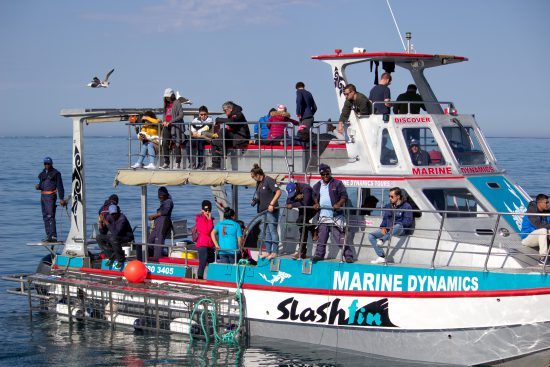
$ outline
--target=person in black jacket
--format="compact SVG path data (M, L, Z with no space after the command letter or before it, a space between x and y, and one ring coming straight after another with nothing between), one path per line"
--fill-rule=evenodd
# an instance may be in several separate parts
M38 175L39 183L35 186L36 190L41 190L41 206L46 235L47 237L41 241L44 242L57 242L56 219L55 221L57 195L59 195L61 207L66 205L64 198L64 188L61 173L53 167L53 160L49 157L45 157L43 161L44 165L44 170Z
M419 102L423 101L422 97L417 93L417 88L415 84L409 84L406 92L399 95L396 101ZM408 114L408 103L395 103L393 109L394 114ZM418 103L411 103L410 108L411 114L419 114L421 109L426 111L425 105Z
M108 210L109 214L106 218L102 220L107 227L110 233L107 249L109 258L106 264L109 268L116 260L115 269L122 269L125 259L125 255L122 249L122 245L130 242L134 240L134 237L131 225L125 215L121 213L119 207L116 205L111 205Z
M244 148L248 145L250 138L250 131L245 117L242 111L242 107L231 101L223 103L222 108L227 117L225 118L218 117L216 120L216 125L226 123L225 128L220 128L219 137L212 140L212 164L211 169L222 169L222 157L225 157L227 148Z
M296 220L296 224L299 228L300 238L297 250L292 257L295 260L299 258L304 259L306 258L308 233L311 234L312 241L316 241L316 233L315 226L309 222L315 216L316 212L313 208L313 191L310 185L303 183L297 183L291 182L286 185L287 197L286 204L288 209L297 208L299 212L298 216Z

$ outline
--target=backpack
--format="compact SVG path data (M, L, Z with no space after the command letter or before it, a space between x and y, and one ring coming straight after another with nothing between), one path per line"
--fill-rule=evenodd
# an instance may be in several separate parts
M197 242L198 238L199 238L199 234L197 230L196 225L192 227L191 232L191 237L193 242Z

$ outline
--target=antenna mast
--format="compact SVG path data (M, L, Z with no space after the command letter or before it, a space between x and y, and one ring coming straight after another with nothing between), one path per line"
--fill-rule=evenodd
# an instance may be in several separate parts
M405 52L406 50L407 52L407 47L406 47L397 22L391 7L389 1L390 0L386 0L386 2L387 4L392 17L397 30L399 36L403 47Z

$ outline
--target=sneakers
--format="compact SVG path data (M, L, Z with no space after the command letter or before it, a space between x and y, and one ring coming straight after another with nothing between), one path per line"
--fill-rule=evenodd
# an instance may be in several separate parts
M176 165L176 169L180 169L181 167L181 163L177 163Z
M323 259L322 257L316 255L311 258L312 262L315 262L313 263L320 261L324 260Z
M105 264L107 267L111 267L113 265L114 261L114 259L108 259Z
M114 269L119 270L121 270L123 266L123 262L125 261L117 261L114 266Z
M269 260L271 260L277 257L277 254L276 253L272 253L268 255L267 258Z
M354 263L354 259L352 258L346 258L345 261L347 263Z
M384 242L380 239L377 239L376 243L379 247L383 246Z
M169 169L170 167L171 166L167 163L164 163L161 168L164 169Z
M371 261L372 264L382 264L386 263L386 261L385 257L377 257L376 259Z
M295 252L292 256L291 258L294 260L296 260L300 258L300 254L297 252Z
M545 257L541 257L540 259L539 257L538 264L542 266L547 265L549 264L547 263L545 263Z
M139 163L136 163L130 167L133 169L136 169L144 167L143 166L143 165Z

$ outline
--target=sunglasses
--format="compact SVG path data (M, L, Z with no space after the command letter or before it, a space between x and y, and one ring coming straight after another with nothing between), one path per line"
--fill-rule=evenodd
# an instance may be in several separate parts
M324 172L319 174L322 176L330 176L331 173L329 172Z
M202 210L206 212L210 212L211 210L212 209L207 207L202 209Z

